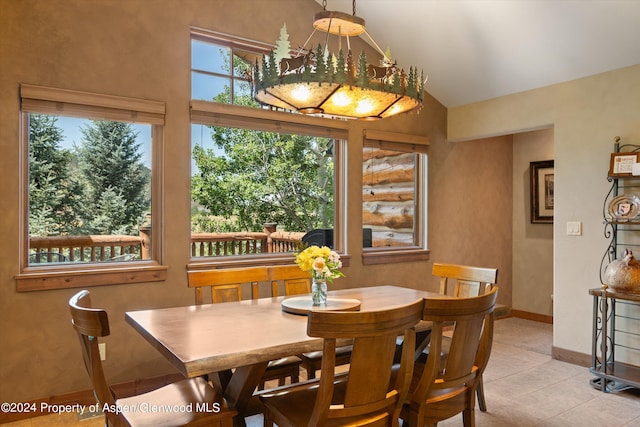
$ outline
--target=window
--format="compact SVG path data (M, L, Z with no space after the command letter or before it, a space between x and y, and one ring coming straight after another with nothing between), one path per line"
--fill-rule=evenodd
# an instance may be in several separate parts
M192 224L191 251L192 259L216 258L214 262L234 262L230 258L250 258L254 262L281 257L292 258L290 253L309 240L311 234L320 232L331 236L322 243L344 252L343 236L339 219L344 206L342 185L344 141L347 129L314 126L293 121L286 123L284 119L312 119L284 113L278 113L244 107L223 108L215 103L192 101ZM283 121L267 120L273 114L284 115ZM249 116L250 112L258 113L266 118Z
M229 104L249 105L255 107L260 106L252 100L250 82L252 68L262 57L262 53L269 53L266 46L260 48L257 42L253 42L247 47L229 39L216 39L215 43L211 42L210 38L198 32L193 32L191 43L192 60L191 73L191 99L218 102Z
M362 176L363 184L363 233L364 263L368 264L396 261L400 255L404 260L412 258L417 259L425 255L426 243L426 151L428 139L415 136L367 130L364 139Z
M153 224L160 218L158 206L159 158L164 118L164 104L154 102L27 85L22 85L23 157L25 176L23 185L25 246L23 254L22 271L18 278L19 290L49 289L74 286L74 280L82 281L82 286L86 286L86 274L95 274L96 269L110 273L108 283L161 280L162 274L158 274L160 258L160 243L151 238L162 233L152 233ZM136 273L120 273L133 267L141 270ZM75 279L61 276L73 269Z
M338 218L343 208L341 182L343 145L347 135L347 123L261 109L251 96L247 74L263 52L257 46L254 51L245 43L240 50L229 38L223 40L207 38L200 34L192 39L192 215L191 254L193 262L236 263L253 263L285 257L292 260L291 252L318 235L327 236L323 241L313 241L344 251L343 231Z

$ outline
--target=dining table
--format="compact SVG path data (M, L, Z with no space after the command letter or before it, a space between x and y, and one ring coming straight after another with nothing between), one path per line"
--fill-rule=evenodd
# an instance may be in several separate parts
M269 362L287 356L322 350L322 339L307 336L307 317L304 310L288 310L283 302L289 298L306 298L299 295L293 297L280 296L223 303L152 309L126 312L124 319L155 348L184 376L190 378L227 370L233 370L232 377L222 392L230 406L239 412L233 424L245 425L244 417L258 412L254 392ZM358 300L359 306L351 308L363 311L377 311L410 304L416 300L440 295L436 293L390 285L333 290L327 292L328 306L309 309L332 309L333 302ZM422 322L415 326L417 331L429 331L430 323ZM348 345L346 341L337 345Z

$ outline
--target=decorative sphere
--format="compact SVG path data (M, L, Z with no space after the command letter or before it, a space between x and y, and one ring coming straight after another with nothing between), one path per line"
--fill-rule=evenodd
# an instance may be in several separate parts
M623 258L614 260L609 264L607 266L604 273L604 282L611 288L619 292L629 292L640 293L640 262L635 259L631 251L627 249L623 254Z

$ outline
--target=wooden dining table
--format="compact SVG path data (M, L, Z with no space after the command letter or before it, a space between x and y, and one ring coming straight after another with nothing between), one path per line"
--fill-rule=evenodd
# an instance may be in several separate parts
M155 309L127 312L125 316L127 322L161 353L177 369L186 377L195 377L215 372L234 369L231 380L222 392L230 405L237 410L236 425L244 425L244 417L256 412L251 407L252 396L269 361L283 357L322 349L322 339L307 336L307 316L283 311L281 302L288 297L276 297L215 304ZM332 299L360 300L359 311L373 311L407 305L421 298L439 296L435 293L396 286L378 286L328 291L329 307ZM418 331L430 329L430 324L422 323L415 326Z

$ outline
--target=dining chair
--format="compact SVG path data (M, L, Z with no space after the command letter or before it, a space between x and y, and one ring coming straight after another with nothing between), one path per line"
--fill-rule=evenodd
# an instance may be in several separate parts
M440 278L440 284L439 293L443 295L452 295L456 297L466 297L482 295L497 284L497 279L498 269L494 268L474 267L472 266L440 263L434 263L432 269L432 275Z
M425 298L422 320L432 322L430 352L425 362L416 362L408 398L403 406L400 417L403 421L403 426L411 427L433 425L460 413L463 413L463 423L465 427L475 427L475 393L489 358L493 339L494 313L498 288L494 287L482 295L465 298L453 298L445 296L438 298ZM440 356L445 332L452 327L451 342L448 355L444 361Z
M290 296L311 293L311 278L309 273L302 270L297 266L275 266L269 268L269 274L272 285L272 294L277 297L279 290L279 283L283 281L285 295ZM302 360L302 366L307 373L307 378L312 379L316 378L316 373L321 369L322 351L301 353L297 356ZM335 358L335 362L336 366L342 366L350 364L352 346L350 345L336 347Z
M202 378L185 379L143 394L118 399L106 380L99 352L99 339L110 335L108 316L105 310L93 308L89 291L83 290L71 297L69 301L72 323L79 337L85 366L91 380L95 396L101 408L109 408L104 411L106 425L115 427L128 426L140 427L171 426L208 426L229 427L233 425L233 417L238 413L228 408L225 400ZM165 408L191 408L191 410L161 410ZM136 408L153 408L148 410L136 410Z
M269 282L269 274L266 267L251 267L249 268L202 270L193 270L188 272L188 282L190 287L195 289L197 306L203 304L205 299L203 289L210 288L210 299L211 303L242 301L242 284L250 283L252 299L259 298L259 282ZM302 360L296 356L288 356L269 362L265 372L258 385L258 390L263 390L267 381L278 380L278 386L285 385L286 378L290 378L292 383L298 382ZM210 377L211 381L224 391L231 376L231 371L212 373Z
M275 389L259 396L265 407L264 426L269 427L276 423L279 427L322 426L398 426L399 414L408 391L413 368L413 348L415 344L415 326L420 320L423 310L423 301L419 300L411 304L380 311L312 311L308 314L307 335L323 339L323 354L320 378ZM349 372L335 377L335 363L334 355L337 341L346 338L354 340ZM397 377L390 388L396 339L397 335L403 335L405 343Z
M301 270L297 265L283 265L277 266L268 267L269 275L272 286L272 292L273 296L278 296L280 292L280 283L282 283L284 287L284 292L285 296L304 294L311 292L311 276L309 272Z
M469 297L481 295L485 293L497 284L498 269L494 268L476 267L472 266L440 263L434 263L432 269L432 275L440 278L440 284L439 293L443 295L451 295L455 297ZM476 391L479 408L482 412L486 412L486 402L482 377L480 377ZM442 357L446 359L450 341L445 337L442 349Z

